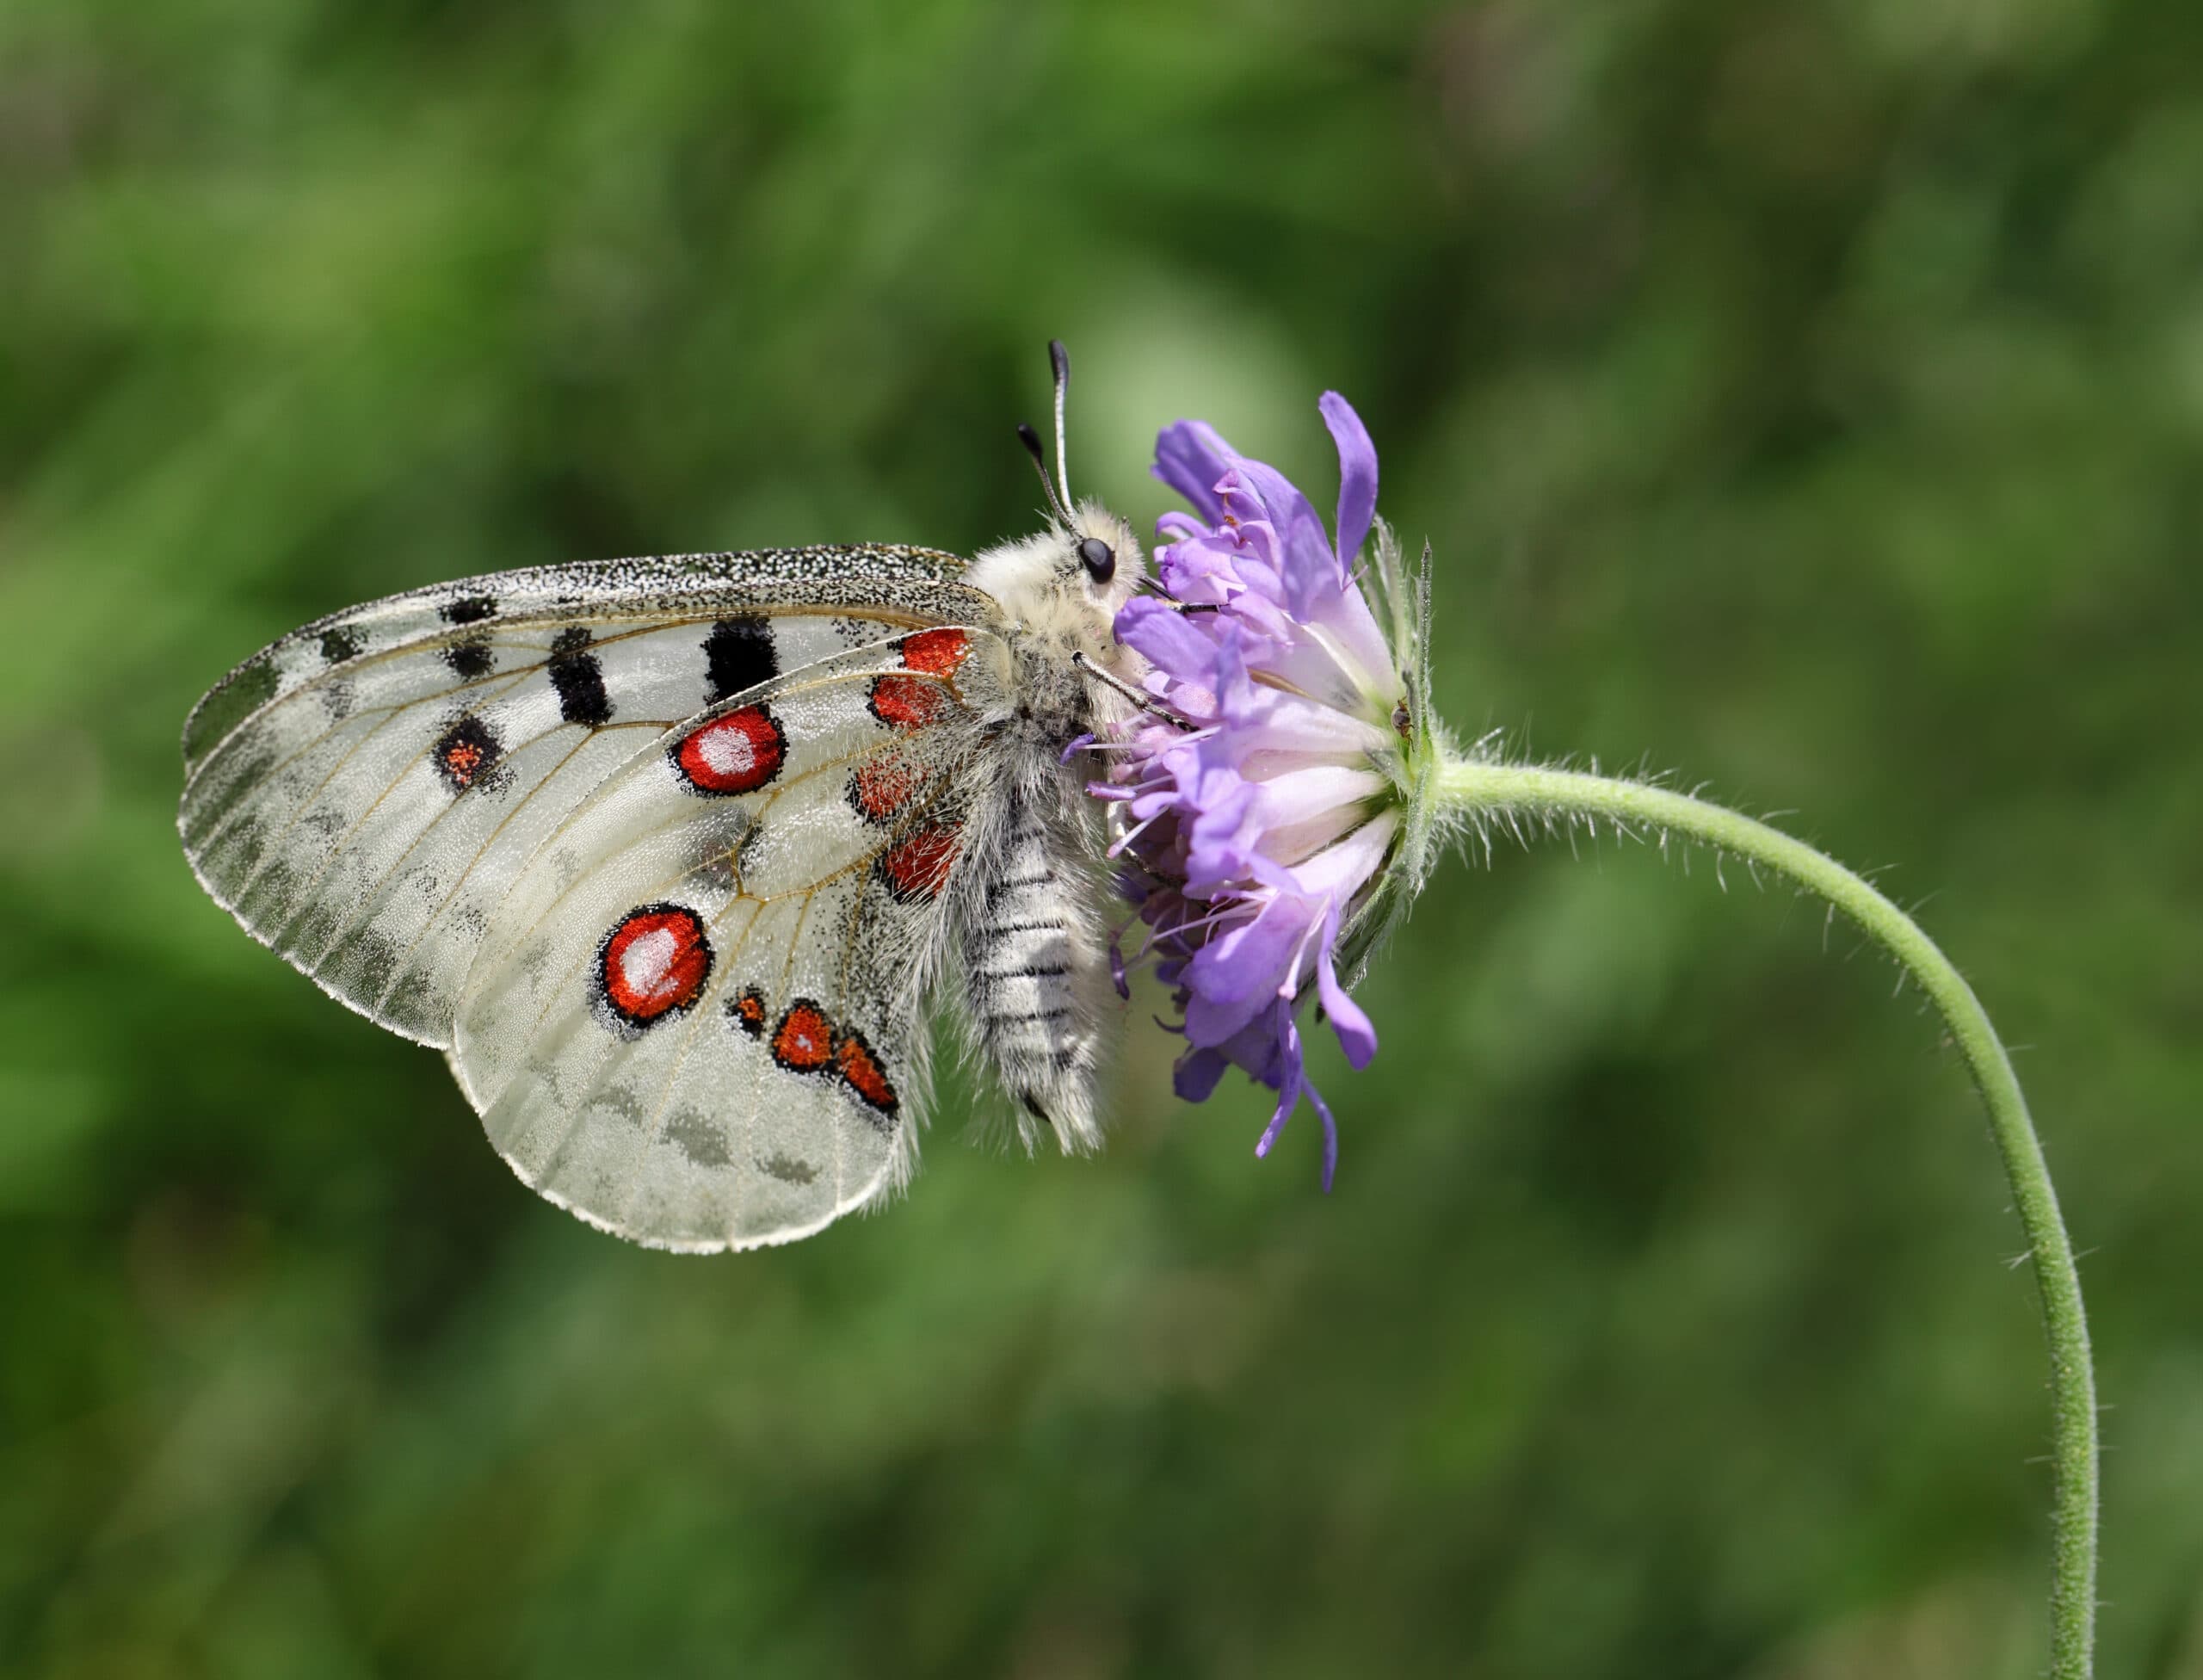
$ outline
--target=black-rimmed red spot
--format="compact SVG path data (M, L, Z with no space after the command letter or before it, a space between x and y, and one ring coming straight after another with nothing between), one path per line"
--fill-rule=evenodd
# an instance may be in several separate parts
M833 1053L833 1072L867 1104L885 1115L892 1115L898 1107L898 1097L870 1046L861 1034L851 1028L836 1041Z
M898 646L904 668L944 676L952 676L969 654L969 637L964 630L952 628L936 628L915 633L904 638Z
M761 990L754 985L745 987L725 1004L726 1014L744 1032L753 1038L761 1037L765 1028L767 1015L765 1001Z
M881 878L897 898L910 902L938 897L946 885L960 845L959 825L943 825L922 827L884 849L876 865Z
M852 807L868 822L888 823L911 801L918 791L923 779L918 767L898 755L891 752L872 759L858 766L849 775L846 794Z
M754 705L740 708L695 727L675 744L670 755L679 774L696 791L716 795L754 793L777 776L786 759L786 739L780 726L763 705Z
M947 711L950 697L945 683L931 676L890 673L874 677L867 696L870 710L878 720L892 727L914 731L938 721Z
M833 1052L833 1033L830 1022L818 1004L807 999L798 999L789 1007L773 1035L769 1049L776 1064L797 1072L816 1072L830 1065Z
M689 1007L700 993L711 970L713 954L700 917L684 906L663 903L633 910L610 930L601 948L596 971L597 991L612 1012L631 1025L643 1028Z
M432 759L454 794L462 793L481 781L496 765L503 750L496 732L478 716L468 715L454 723L431 748Z
M968 634L961 629L942 627L913 633L897 644L902 665L916 676L891 672L873 678L867 699L873 716L892 727L915 730L938 721L949 708L953 690L948 682L970 653Z

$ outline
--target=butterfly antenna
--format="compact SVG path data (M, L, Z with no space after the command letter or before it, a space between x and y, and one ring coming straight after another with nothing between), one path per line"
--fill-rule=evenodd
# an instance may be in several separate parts
M1071 500L1068 480L1065 430L1065 413L1070 371L1067 350L1061 340L1052 339L1048 345L1052 374L1057 470L1057 478L1063 502L1068 505Z
M1034 429L1027 423L1021 423L1016 427L1018 436L1034 461L1037 472L1043 485L1049 509L1066 528L1076 528L1075 522L1046 467L1045 447Z

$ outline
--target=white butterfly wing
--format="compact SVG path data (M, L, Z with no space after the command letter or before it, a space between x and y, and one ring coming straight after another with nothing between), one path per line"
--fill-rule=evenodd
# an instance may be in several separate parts
M914 1162L917 1101L925 1078L922 991L944 947L949 882L965 818L994 774L985 734L966 701L1006 657L986 633L938 628L816 662L684 723L630 758L529 858L492 914L460 1000L450 1061L495 1145L528 1184L601 1227L649 1245L699 1252L785 1241L807 1234L900 1182Z
M460 987L494 912L529 857L602 781L675 723L760 681L908 627L983 615L990 603L953 582L963 563L932 550L851 547L615 561L501 574L390 598L304 628L249 659L203 700L185 728L186 783L178 827L201 884L251 932L342 1001L394 1030L429 1044L447 1045Z

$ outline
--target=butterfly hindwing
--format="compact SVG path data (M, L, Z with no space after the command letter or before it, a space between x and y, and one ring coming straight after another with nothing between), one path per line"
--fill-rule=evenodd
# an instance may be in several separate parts
M980 713L1000 646L983 632L938 627L830 657L688 719L631 757L535 850L491 917L460 1002L451 1062L494 1143L526 1182L602 1227L645 1243L692 1251L750 1246L803 1236L898 1183L911 1166L924 1069L923 991L941 955L964 825L999 773Z
M178 825L199 878L244 925L342 1000L393 1029L429 1044L447 1044L460 986L496 909L532 854L600 782L677 721L765 681L904 629L978 614L985 602L952 581L961 562L933 551L860 547L610 562L500 574L391 598L308 627L256 655L203 700L186 729L187 784Z

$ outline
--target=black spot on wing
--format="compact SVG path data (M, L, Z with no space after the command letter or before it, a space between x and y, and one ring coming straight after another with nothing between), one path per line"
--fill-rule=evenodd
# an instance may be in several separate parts
M338 625L324 631L319 639L318 652L324 663L330 665L337 664L357 657L362 650L362 643L355 628Z
M665 1138L676 1146L694 1165L711 1169L722 1168L733 1159L727 1139L725 1125L722 1120L690 1107L675 1114L665 1127Z
M707 702L714 704L773 678L778 674L777 655L769 623L762 615L742 615L716 621L702 644L707 660Z
M493 615L497 610L496 602L489 596L468 596L448 602L441 608L441 615L447 622L456 625L463 625L478 622Z
M610 720L613 708L608 694L601 660L589 649L593 637L586 627L574 627L558 633L546 669L558 696L561 719L567 723L600 728Z
M475 681L489 675L494 666L494 655L485 639L470 638L451 643L443 651L443 656L454 672L463 680Z
M760 1168L772 1177L786 1183L799 1186L807 1185L814 1181L818 1175L818 1168L781 1152L776 1152L771 1156L759 1158Z

